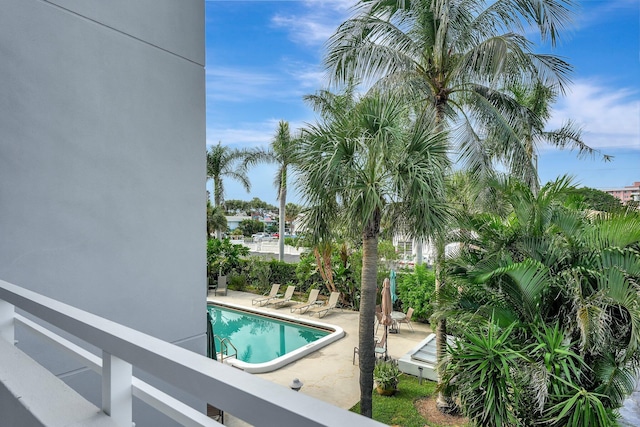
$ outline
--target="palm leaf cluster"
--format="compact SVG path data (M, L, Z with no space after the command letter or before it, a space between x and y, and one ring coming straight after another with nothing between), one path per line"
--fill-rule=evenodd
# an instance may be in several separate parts
M535 154L538 142L543 141L561 147L577 148L582 153L594 153L581 140L580 129L569 122L557 131L544 131L544 124L548 119L549 105L568 85L571 66L558 56L536 52L534 44L523 35L532 27L537 28L543 40L549 40L553 46L561 29L569 22L575 5L572 0L495 0L363 0L358 3L352 18L344 22L330 39L325 63L334 81L343 83L355 78L375 87L400 91L405 100L418 111L428 108L436 108L439 125L452 130L449 143L458 150L460 160L466 168L480 175L490 175L497 163L504 163L513 175L537 186Z
M460 242L459 253L448 262L448 299L437 315L448 315L450 331L458 337L451 347L443 387L459 397L464 410L478 425L586 425L595 426L614 425L617 410L634 388L640 360L640 215L631 212L611 214L575 210L561 203L573 189L568 178L560 178L543 187L535 196L528 186L514 180L494 181L491 189L511 208L503 213L477 213L461 217L460 231L454 239Z

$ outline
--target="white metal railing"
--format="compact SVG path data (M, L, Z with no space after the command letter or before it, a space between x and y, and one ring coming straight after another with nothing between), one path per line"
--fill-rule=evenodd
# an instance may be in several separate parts
M58 346L66 349L86 366L102 374L102 408L120 427L132 426L132 396L135 396L185 426L214 426L219 424L184 403L138 379L132 375L132 367L140 369L161 380L248 423L255 425L354 426L383 426L377 422L283 387L164 341L4 281L0 281L0 338L14 343L14 323L20 323L41 335ZM55 334L46 328L14 312L16 307L100 349L102 353L100 357Z

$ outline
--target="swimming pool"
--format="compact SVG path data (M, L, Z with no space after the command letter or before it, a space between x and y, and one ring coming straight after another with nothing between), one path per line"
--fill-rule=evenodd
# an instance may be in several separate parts
M214 322L214 333L219 339L228 338L238 351L238 358L224 359L227 363L251 373L269 372L277 369L325 346L343 337L345 332L339 327L311 320L304 320L291 316L264 311L252 310L245 307L218 301L208 303L208 309Z

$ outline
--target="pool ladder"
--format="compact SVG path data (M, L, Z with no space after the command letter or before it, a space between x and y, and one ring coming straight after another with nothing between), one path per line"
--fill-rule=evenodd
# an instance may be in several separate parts
M223 363L225 358L235 357L237 360L237 349L231 342L228 338L223 338L221 339L215 335L213 339L217 338L219 342L220 346L219 345L220 351L220 357L219 361ZM229 347L233 350L231 354L229 352Z

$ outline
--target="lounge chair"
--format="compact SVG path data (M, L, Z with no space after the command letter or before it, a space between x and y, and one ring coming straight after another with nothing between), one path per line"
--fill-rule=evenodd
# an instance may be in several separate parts
M316 305L316 301L319 293L319 289L312 289L309 294L309 296L307 302L303 302L295 305L291 307L291 311L292 313L296 311L296 310L300 310L301 314L308 310L311 307Z
M275 298L278 298L278 293L280 285L281 284L272 284L272 287L270 292L269 293L259 297L257 297L252 300L252 304L254 305L258 304L262 306L263 304L267 304L268 302L269 301Z
M226 275L224 276L219 276L218 278L218 282L216 287L214 290L214 296L218 296L218 293L222 294L227 295L227 277Z
M339 292L332 292L326 304L311 308L308 311L309 315L313 316L314 312L318 314L318 317L322 317L326 315L330 311L336 308L340 294Z
M272 304L276 307L281 307L292 302L292 298L296 287L289 285L283 297L281 298L275 298L268 301L267 304Z
M396 321L399 330L401 324L406 323L411 329L413 333L413 328L411 322L412 314L413 316L414 309L410 307L407 312L404 318Z

